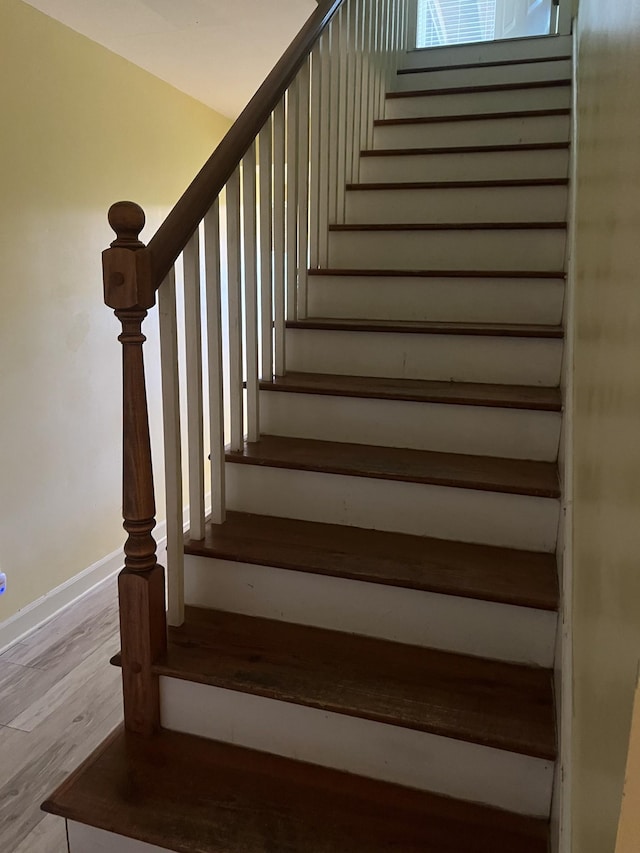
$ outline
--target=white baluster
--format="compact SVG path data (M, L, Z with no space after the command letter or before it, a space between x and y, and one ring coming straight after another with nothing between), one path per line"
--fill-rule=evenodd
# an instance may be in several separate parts
M309 220L310 266L315 269L320 266L319 208L320 204L321 156L321 59L320 46L316 44L311 55L311 94L310 117L310 155Z
M243 368L242 323L241 249L240 216L240 173L237 167L226 186L227 228L228 310L229 340L229 378L230 442L231 450L238 451L242 449L244 442Z
M326 266L328 262L329 189L330 108L331 99L330 94L331 85L330 62L330 42L329 33L326 29L321 38L320 53L321 57L320 68L320 146L319 217L318 229L319 245L319 260L320 266Z
M374 99L374 119L380 118L381 114L382 80L383 44L384 22L384 10L385 0L377 0L377 10L375 20L375 44L374 48L375 64L375 87L373 95Z
M243 217L244 280L245 294L246 370L247 406L247 441L256 442L259 437L259 390L258 373L259 367L258 336L257 281L257 226L256 159L256 146L254 141L242 161Z
M364 137L362 147L371 149L373 141L373 118L372 107L373 101L372 92L375 74L373 52L373 30L377 0L369 0L364 7L364 58L365 64L362 94L361 95L364 107L362 132Z
M220 229L219 201L217 199L204 219L206 300L208 355L210 449L211 489L211 523L216 524L224 523L226 515L225 472L223 373L222 340Z
M398 5L397 0L388 0L387 20L388 24L385 45L385 73L384 84L385 92L391 90L393 74L395 73L395 60L397 25L397 17Z
M298 135L299 128L298 111L298 83L295 79L287 92L287 123L286 184L286 244L287 266L286 294L287 302L287 319L295 321L297 314L297 291L298 245L297 236L298 214Z
M355 182L354 159L355 124L356 104L356 70L357 66L356 45L357 7L356 0L348 0L347 5L348 29L347 54L347 71L346 116L345 120L346 126L346 151L345 168L346 182Z
M563 35L571 34L573 13L573 3L569 0L559 0L558 17L558 34Z
M348 11L344 3L339 12L338 28L340 33L339 52L338 112L337 116L338 124L337 159L337 214L336 221L342 224L345 220L345 187L347 179L347 127L348 97L347 93L348 73L349 27Z
M202 364L199 232L197 229L187 244L183 253L186 353L187 417L188 439L189 500L190 536L197 540L204 538L205 514L204 491L204 447L203 424L203 385Z
M298 114L299 118L298 141L298 190L299 200L298 233L299 245L298 268L298 291L297 314L298 319L303 319L307 317L307 302L309 223L309 162L310 142L309 138L310 126L310 62L308 59L301 69L298 80Z
M272 121L270 117L260 133L259 138L260 180L260 281L261 303L261 376L264 381L270 381L273 377L273 274L272 259L273 237L272 202L272 168L273 156L272 133Z
M283 99L278 105L274 113L274 202L273 215L274 237L274 310L275 332L275 375L282 376L285 372L285 312L286 308L285 293L285 160L286 156L285 143L285 105Z
M180 626L184 621L184 569L182 473L180 408L175 280L175 271L173 267L158 292L164 447L166 520L167 553L166 562L168 589L168 621L171 626Z
M338 160L339 138L340 88L340 61L341 21L340 12L333 18L329 27L330 33L330 91L329 124L329 203L328 213L330 225L338 222Z
M364 11L363 0L352 0L355 7L354 48L355 61L354 92L353 150L352 180L356 182L359 180L360 162L360 152L363 146L362 123L363 115L362 100L364 63L363 48L363 40L364 26L363 21Z

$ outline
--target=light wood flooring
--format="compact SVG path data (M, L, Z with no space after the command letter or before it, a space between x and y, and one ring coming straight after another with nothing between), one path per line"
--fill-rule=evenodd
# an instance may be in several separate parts
M51 792L122 720L120 672L109 664L109 658L119 650L116 579L108 581L0 655L0 852L5 853L67 853L64 820L40 812L40 804Z

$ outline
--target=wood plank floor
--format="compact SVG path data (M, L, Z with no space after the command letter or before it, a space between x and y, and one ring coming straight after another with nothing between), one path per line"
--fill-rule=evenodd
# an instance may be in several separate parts
M108 581L0 655L0 849L5 853L64 853L67 849L64 820L42 813L39 805L63 779L100 744L122 719L120 673L109 665L109 659L119 648L116 580Z

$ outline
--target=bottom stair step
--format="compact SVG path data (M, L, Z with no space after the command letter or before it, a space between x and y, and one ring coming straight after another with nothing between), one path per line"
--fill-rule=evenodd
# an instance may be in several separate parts
M84 846L72 844L71 853L123 850L122 838L135 839L126 851L172 850L182 853L417 853L544 853L548 848L548 822L406 788L214 741L166 731L149 740L118 730L42 805L44 810L86 827Z

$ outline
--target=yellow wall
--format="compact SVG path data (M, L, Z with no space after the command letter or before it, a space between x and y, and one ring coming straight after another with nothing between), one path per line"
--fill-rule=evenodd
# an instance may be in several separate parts
M574 565L574 608L575 700L573 781L574 853L613 853L624 778L626 756L640 646L640 4L635 0L581 0L579 15L579 125L577 215L577 278L575 286Z
M8 591L0 601L0 621L121 546L123 538L120 515L120 359L117 321L102 303L100 253L113 237L106 222L107 207L118 198L131 198L147 209L148 226L143 236L147 240L226 130L229 120L17 0L1 0L0 13L0 570L8 573ZM153 418L158 419L158 392L152 375L151 406ZM155 317L150 318L150 356L153 360Z

